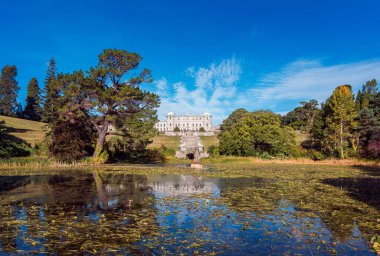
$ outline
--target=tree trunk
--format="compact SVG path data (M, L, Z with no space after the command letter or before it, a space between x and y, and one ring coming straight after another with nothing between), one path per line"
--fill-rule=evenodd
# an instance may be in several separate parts
M358 142L359 140L357 136L353 135L353 137L351 141L354 152L357 152L357 150L359 142Z
M103 184L100 176L98 172L96 170L94 173L93 171L93 176L96 186L99 203L99 206L103 209L108 209L108 199L103 189Z
M341 155L342 160L344 157L343 141L343 123L341 120L340 125L340 141Z
M109 121L107 120L106 120L101 128L99 129L97 142L96 147L94 152L93 157L97 157L102 151L103 149L104 143L108 130L109 125Z

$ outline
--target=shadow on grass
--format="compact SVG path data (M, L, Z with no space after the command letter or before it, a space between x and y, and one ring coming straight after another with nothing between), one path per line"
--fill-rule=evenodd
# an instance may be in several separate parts
M322 180L322 183L346 190L348 195L354 199L361 201L370 206L374 207L380 211L380 178L374 177L369 177L367 178L340 178L328 179Z
M6 127L6 132L9 133L24 133L29 132L34 130L28 129L16 128L10 127Z
M371 166L355 165L353 167L362 171L366 174L377 177L380 176L380 166L374 166L376 165Z
M31 146L23 140L12 135L8 134L2 134L0 140L0 158L18 157L29 156L31 152Z

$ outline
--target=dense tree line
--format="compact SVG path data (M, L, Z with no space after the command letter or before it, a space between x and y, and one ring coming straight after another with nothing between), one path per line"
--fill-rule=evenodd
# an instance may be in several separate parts
M74 161L91 155L102 161L107 161L110 157L127 158L138 157L142 155L148 157L152 153L146 148L155 134L154 124L157 120L156 112L159 105L159 99L157 95L141 89L141 85L152 81L150 70L140 68L139 65L142 58L139 54L115 49L107 49L100 54L98 64L86 71L80 70L65 74L57 72L55 58L50 59L43 90L39 88L37 79L32 78L28 85L28 90L25 109L17 115L17 93L19 89L16 79L17 71L16 66L7 66L3 68L0 80L0 114L10 116L22 116L28 119L46 122L50 130L44 143L47 147L48 154L62 161ZM106 141L106 137L111 126L119 132L115 138Z
M281 117L269 111L259 111L249 112L244 109L237 109L221 124L220 143L219 148L212 150L224 155L249 156L296 156L310 157L314 159L321 159L327 157L336 157L340 158L355 157L380 158L380 94L377 89L377 83L375 79L365 83L355 98L350 85L344 85L338 86L324 103L320 104L315 100L300 103L300 105L286 115ZM301 147L296 147L294 130L307 135L307 140L303 142Z
M283 117L283 125L289 125L305 132L309 135L309 140L303 143L304 148L320 153L318 157L336 157L340 158L355 157L377 158L380 156L379 151L380 129L379 120L380 110L379 93L377 90L377 84L376 79L366 82L356 96L354 94L350 85L344 85L338 86L327 100L318 107L319 104L314 100L310 101L314 106L311 111L304 103ZM313 112L313 117L308 122L306 118L300 120L293 117L295 112ZM302 129L303 126L310 127L310 129Z

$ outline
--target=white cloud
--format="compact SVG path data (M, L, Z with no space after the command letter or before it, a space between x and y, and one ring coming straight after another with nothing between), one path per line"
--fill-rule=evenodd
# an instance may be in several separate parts
M238 97L239 104L246 106L250 105L251 108L280 109L280 105L286 102L288 106L290 101L294 101L294 105L289 110L297 105L299 101L312 99L316 99L321 102L326 100L337 86L344 84L349 84L353 86L354 91L358 90L362 84L371 79L380 77L380 60L366 61L327 66L322 64L319 60L302 60L291 63L278 72L265 75L260 79L256 86L249 89L247 94L240 94Z
M159 110L159 116L162 120L167 112L174 112L178 114L200 114L204 112L208 112L212 113L214 120L214 124L220 123L230 112L234 110L235 106L234 102L236 94L236 83L240 80L241 70L240 63L234 58L224 60L217 64L212 64L208 67L190 67L186 70L186 74L194 81L194 86L189 87L183 82L177 82L173 84L169 84L166 78L162 78L156 82L156 92L161 98L161 106Z
M252 86L238 87L242 71L240 63L234 58L229 58L205 67L190 67L184 71L192 83L186 83L182 81L171 83L164 77L156 81L156 93L161 97L161 106L159 110L159 117L162 121L168 112L174 112L178 114L200 114L204 112L210 112L214 118L214 124L218 124L234 110L242 107L248 110L261 109L270 109L278 113L285 114L298 105L300 101L316 99L320 102L325 101L336 87L343 84L350 84L356 92L368 80L375 78L380 78L380 60L373 60L334 65L325 65L319 60L299 60L289 64L277 72L266 74L256 81L244 81L244 83L253 82Z
M168 83L167 79L163 77L158 80L154 82L154 86L155 84L157 94L161 95L162 96L167 96L168 94Z

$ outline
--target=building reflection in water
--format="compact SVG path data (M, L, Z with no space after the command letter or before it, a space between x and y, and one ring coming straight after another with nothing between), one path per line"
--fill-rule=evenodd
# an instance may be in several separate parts
M174 196L183 195L208 194L219 195L220 191L215 179L213 180L201 177L195 177L187 175L150 175L147 180L148 186L152 189L153 193L158 194L162 193L168 195Z

